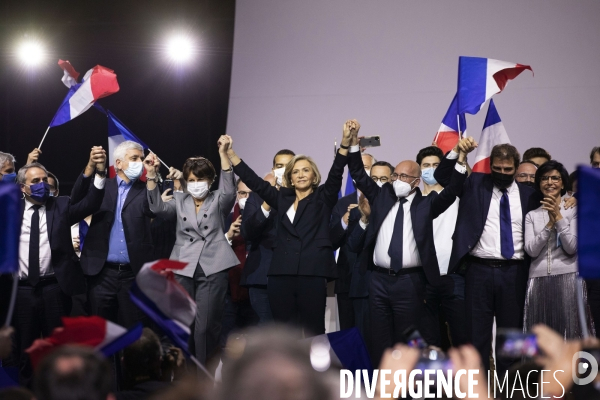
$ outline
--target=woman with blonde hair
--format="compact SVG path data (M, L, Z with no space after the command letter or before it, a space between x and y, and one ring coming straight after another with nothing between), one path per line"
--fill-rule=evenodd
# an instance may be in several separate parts
M275 222L277 233L269 274L268 294L274 320L279 322L299 324L304 330L306 336L323 334L325 330L326 281L336 278L334 255L329 234L329 223L332 209L336 204L341 186L349 147L359 143L356 137L357 122L353 120L345 122L342 143L324 184L320 186L321 176L315 163L311 158L303 155L296 156L286 165L283 179L284 183L279 190L255 174L236 154L230 146L228 155L235 172L247 186L259 195L266 202L263 212L266 219L269 215L269 206L278 211Z

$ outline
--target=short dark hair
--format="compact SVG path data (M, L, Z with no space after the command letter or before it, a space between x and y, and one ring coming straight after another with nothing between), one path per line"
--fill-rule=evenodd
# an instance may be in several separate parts
M384 166L389 168L390 170L390 176L394 171L394 167L389 163L385 161L378 161L374 163L371 168L378 166ZM371 170L372 172L372 169Z
M569 174L563 165L563 164L555 160L550 160L540 166L536 172L535 179L535 185L538 190L540 190L541 178L543 175L553 170L558 171L561 177L563 184L563 188L561 191L561 195L564 195L568 189L569 181Z
M48 171L47 172L48 177L54 179L55 183L55 188L58 192L59 188L59 182L56 176L52 172Z
M417 164L421 165L422 161L425 157L432 156L437 156L440 160L441 162L442 158L443 160L444 154L440 148L436 146L427 146L429 147L422 148L418 153L416 159Z
M600 146L597 146L593 148L590 154L590 165L593 161L594 156L596 153L600 154Z
M545 149L538 147L533 147L528 149L523 153L523 161L533 159L531 158L539 157L546 158L551 161L552 157Z
M273 159L273 166L275 166L276 157L280 155L289 155L293 157L297 155L292 151L288 149L282 149L276 153Z
M35 383L35 392L37 400L77 400L81 399L92 400L105 400L111 391L111 373L109 364L103 357L91 348L80 346L66 345L58 348L43 359L36 370ZM63 366L57 366L58 362L67 359L78 359L79 363L73 363L72 367L67 369Z
M146 327L143 330L141 337L135 342L123 350L123 361L124 371L126 376L130 382L134 382L141 377L147 377L152 380L158 380L160 377L160 366L162 351L161 343L157 335L150 329Z
M517 149L512 145L508 143L503 144L495 145L492 149L490 157L490 166L492 166L494 158L501 160L514 160L514 169L518 168L520 161L520 155Z
M567 187L567 191L572 191L574 183L578 180L577 169L570 174L569 175L569 179Z
M202 179L209 179L211 182L215 180L216 174L215 168L211 162L207 159L203 157L190 157L184 163L182 171L184 180L187 181L190 174L194 174L197 178Z

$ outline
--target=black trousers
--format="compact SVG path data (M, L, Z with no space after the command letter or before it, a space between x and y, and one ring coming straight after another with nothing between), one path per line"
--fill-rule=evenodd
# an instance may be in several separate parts
M596 336L600 338L600 279L587 279L586 282L588 298L588 302L596 330Z
M18 285L13 322L15 329L15 340L13 344L13 362L18 365L21 384L29 387L33 374L29 356L24 352L38 338L50 336L55 327L62 326L61 317L69 315L71 310L71 297L64 294L55 279L41 280L34 288L26 283Z
M325 323L326 291L327 285L326 278L322 277L308 276L270 276L268 287L269 301L274 320L278 322L297 325L303 329L306 337L317 335L325 333Z
M340 323L340 330L348 329L355 326L355 314L353 304L353 300L349 298L349 292L343 293L336 293L336 297L338 310L338 314Z
M443 348L445 343L451 343L454 347L459 346L468 342L466 335L465 322L465 280L463 276L455 274L442 276L439 283L435 285L428 283L426 287L426 299L425 306L427 311L425 327L421 333L424 339L428 344ZM450 340L447 339L447 330L446 325L447 323L450 331Z
M466 314L467 337L480 353L485 368L489 370L493 323L494 315L496 319L497 329L508 328L523 329L523 314L528 274L528 270L524 261L516 261L501 267L491 267L469 259L465 279L465 292ZM520 360L496 358L496 368L499 377L503 377L510 366ZM495 352L498 354L498 345Z
M369 306L371 325L371 333L373 348L373 364L377 366L385 350L398 342L405 342L404 332L411 327L422 330L422 318L425 313L424 305L426 284L426 277L421 267L402 275L392 276L388 274L375 271L371 274L369 290Z

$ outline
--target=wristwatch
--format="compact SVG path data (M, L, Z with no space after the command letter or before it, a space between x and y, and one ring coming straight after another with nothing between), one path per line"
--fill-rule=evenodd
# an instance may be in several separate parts
M98 176L103 178L106 177L106 170L96 170L95 172Z
M345 146L341 144L340 143L340 148L343 149L345 149L346 150L350 148L350 146Z
M148 181L152 181L156 183L158 182L158 176L153 177L155 178L149 178L151 177L146 176L146 180Z

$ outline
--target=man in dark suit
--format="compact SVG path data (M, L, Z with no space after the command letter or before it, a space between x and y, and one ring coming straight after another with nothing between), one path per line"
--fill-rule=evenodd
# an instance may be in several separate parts
M71 296L83 293L85 289L84 277L72 244L71 225L81 220L99 208L104 191L105 178L94 173L97 167L103 170L106 156L102 147L94 147L84 175L78 176L78 181L85 180L91 188L76 204L68 197L51 197L47 170L39 163L28 164L21 168L17 175L17 181L24 195L19 250L19 278L15 312L13 320L16 331L16 349L22 378L26 384L31 376L31 371L28 356L24 351L37 339L43 336L49 336L55 328L61 325L61 317L68 316L71 310Z
M248 287L250 300L252 307L259 317L259 323L264 324L273 320L268 298L267 285L268 280L267 275L272 259L272 248L275 242L276 234L275 220L277 216L277 210L271 209L257 193L251 192L245 205L241 228L241 233L245 240L251 244L243 271L240 284ZM273 160L272 173L265 179L276 187L280 187L282 183L283 170L287 164L296 154L290 150L284 149L276 153Z
M87 280L91 314L100 316L128 328L145 319L144 314L130 300L129 289L135 278L136 274L146 262L152 261L154 252L151 237L150 226L151 218L155 216L149 209L145 183L139 180L143 169L142 161L144 157L143 149L137 142L125 141L117 146L114 153L116 177L107 180L104 197L100 208L93 216L81 254L81 265ZM74 197L78 197L87 189L82 185L74 188Z
M351 150L349 159L350 173L355 178L357 186L369 201L371 211L368 227L364 233L364 243L360 263L363 270L369 269L373 271L370 278L369 297L372 339L374 346L374 364L378 362L384 350L399 341L405 340L403 333L410 327L422 328L419 323L424 311L425 286L427 282L434 283L439 280L439 270L433 238L433 220L450 206L460 192L466 175L466 167L458 166L452 176L451 184L441 193L434 193L423 197L418 187L421 173L419 165L413 161L404 161L397 165L392 176L393 184L385 184L380 188L361 168L360 157ZM357 229L365 230L367 226L361 220ZM461 161L466 157L466 153L461 152Z
M465 295L467 330L467 338L480 352L485 367L489 369L493 321L495 315L497 328L522 328L524 304L529 260L523 249L523 237L525 214L539 206L540 199L533 189L514 181L520 157L516 148L509 144L494 145L490 158L491 174L472 173L465 182L461 197L448 273L465 273ZM448 182L448 176L456 162L456 152L452 151L441 162L434 174L435 179L442 184ZM502 378L513 360L497 359L496 369ZM466 144L461 142L458 147Z

